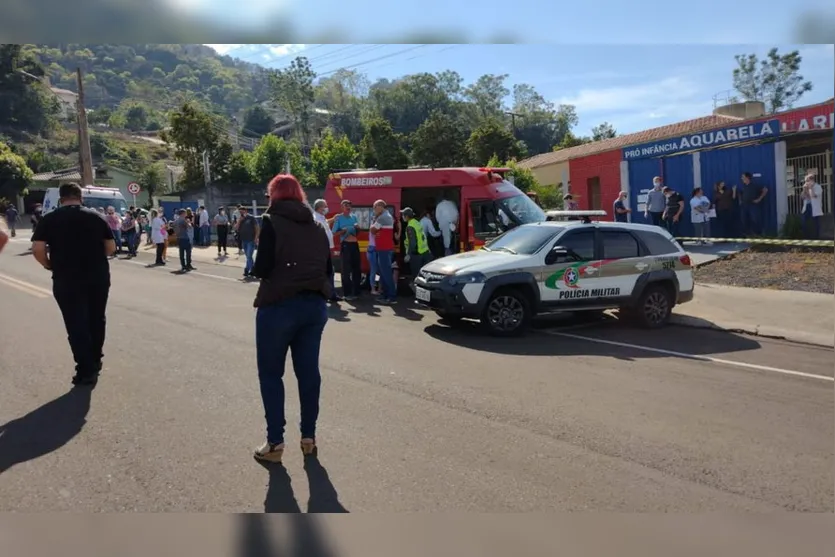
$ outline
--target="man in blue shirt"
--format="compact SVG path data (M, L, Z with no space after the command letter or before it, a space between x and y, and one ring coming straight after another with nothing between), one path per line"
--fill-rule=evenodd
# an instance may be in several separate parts
M341 277L343 292L343 297L347 300L355 299L360 293L361 277L362 279L360 253L358 241L358 218L352 214L352 204L348 199L341 202L342 213L335 217L333 225L333 237L340 239L341 271Z
M628 214L631 213L631 209L627 207L625 201L627 197L627 192L621 191L619 194L617 199L614 203L614 214L615 222L628 222Z

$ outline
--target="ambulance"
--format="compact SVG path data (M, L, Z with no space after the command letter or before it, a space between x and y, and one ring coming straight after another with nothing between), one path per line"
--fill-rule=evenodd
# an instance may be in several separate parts
M128 208L127 202L119 189L93 186L86 186L82 188L83 205L93 209L98 209L100 208L106 212L107 208L111 206L115 209L118 214L124 215ZM58 187L48 188L45 194L43 205L43 215L46 215L59 207L59 188Z
M515 226L547 220L545 213L531 198L505 178L511 172L508 168L462 167L458 168L413 168L397 170L354 170L332 174L326 186L325 198L330 211L329 218L341 212L341 201L351 201L353 214L357 217L359 225L359 246L362 253L366 251L373 204L378 199L384 200L401 229L400 210L406 207L412 208L419 219L428 208L453 204L457 210L457 221L450 226L452 252L456 253L474 250ZM339 240L334 239L334 265L339 269ZM361 257L363 274L369 271L367 257ZM409 268L397 256L400 270ZM401 250L403 238L401 233Z

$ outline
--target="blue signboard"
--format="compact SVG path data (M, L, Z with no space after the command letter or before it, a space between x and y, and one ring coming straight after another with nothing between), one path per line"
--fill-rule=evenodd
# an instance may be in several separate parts
M728 145L741 142L778 137L780 132L780 122L776 119L762 122L746 123L737 126L708 131L629 147L623 149L623 160L633 160L665 156L690 151Z

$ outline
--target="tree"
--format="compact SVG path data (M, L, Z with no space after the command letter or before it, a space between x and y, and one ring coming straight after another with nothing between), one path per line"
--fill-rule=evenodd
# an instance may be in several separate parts
M505 84L508 74L497 75L487 74L481 76L476 82L465 89L464 94L465 98L474 104L478 111L479 116L482 120L487 119L497 119L501 118L504 107L504 99L510 93Z
M138 182L141 188L148 193L149 199L153 200L156 196L167 192L168 188L168 183L166 179L166 169L162 163L155 163L146 167L141 173L139 177Z
M254 181L250 172L251 164L251 155L247 152L242 150L233 154L229 162L227 173L224 179L233 184L252 184Z
M272 132L274 128L274 120L267 110L260 105L253 105L245 111L243 119L243 134L247 136L254 136L258 137L266 135Z
M329 130L319 143L312 148L310 158L312 171L316 185L323 186L327 183L329 175L336 171L355 167L358 156L357 150L345 136L337 139Z
M366 127L366 132L361 142L360 149L360 158L365 168L376 168L382 170L405 168L409 162L408 155L401 145L398 137L393 131L389 122L381 118L377 118L368 123Z
M272 83L274 100L291 118L305 146L310 144L311 131L310 126L315 98L313 83L316 75L306 57L298 57L293 60L288 68L280 70L273 74Z
M500 122L490 119L474 130L466 142L466 147L473 162L477 165L483 165L494 155L501 160L509 160L520 155L522 150L511 132L506 129Z
M436 110L429 117L414 133L411 138L412 150L412 158L415 163L437 167L451 167L463 165L466 159L466 152L464 145L467 137L460 120Z
M201 187L204 182L204 166L203 161L204 153L208 153L210 174L212 178L226 175L232 149L225 134L222 135L223 124L215 121L211 115L201 110L193 103L188 102L182 105L180 109L171 113L169 120L170 129L161 134L163 139L174 146L175 157L184 163L184 173L180 181L187 187Z
M22 157L12 152L10 148L4 143L0 142L0 197L5 197L12 198L26 189L31 182L34 174Z
M553 150L556 151L581 145L592 142L591 138L587 137L575 136L572 132L568 132L564 137L562 141L558 145L554 146Z
M140 104L133 104L128 107L125 113L125 127L130 130L135 131L145 130L148 125L149 119L148 111L146 107Z
M380 117L388 121L395 131L402 134L408 138L416 131L421 124L427 120L433 111L438 110L448 113L452 111L450 99L445 92L441 89L439 80L435 75L427 73L421 73L406 76L387 87L372 87L369 103L370 118Z
M285 173L288 160L288 147L286 142L281 138L271 134L263 137L252 153L250 160L250 173L254 182L260 184L267 184L275 175Z
M579 121L574 107L570 105L561 105L555 108L554 104L547 101L533 86L526 84L516 84L513 89L513 113L518 115L517 120L516 137L525 143L531 154L538 154L550 151L554 145L559 144L563 139Z
M23 50L20 44L0 44L0 127L43 135L47 135L54 128L59 110L57 101L52 94L40 80L45 76L45 70L39 62Z
M799 71L802 58L797 50L780 56L777 48L771 48L764 60L759 60L756 54L734 56L738 67L733 70L733 81L734 87L746 101L763 101L769 114L792 108L797 101L807 92L812 90L812 83L804 80Z
M592 141L599 141L616 137L617 133L613 126L607 122L603 122L603 123L599 125L592 128Z

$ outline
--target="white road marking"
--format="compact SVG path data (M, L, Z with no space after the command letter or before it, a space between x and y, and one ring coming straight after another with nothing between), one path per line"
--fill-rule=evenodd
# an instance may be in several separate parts
M6 285L33 296L40 299L51 297L52 293L45 289L0 273L0 282Z
M191 271L184 274L201 276L216 279L234 282L239 283L244 283L244 281L234 278L204 273L202 273L195 271ZM139 261L127 260L118 260L123 263L127 263L137 265L147 268L151 269L156 268L164 269L168 269L171 267L154 267L147 264ZM240 272L243 272L242 268Z
M708 356L691 354L633 344L590 337L557 331L541 331L546 334L590 342L634 349L687 359L732 366L759 371L776 373L813 379L835 382L835 377L813 374L761 365L716 358Z

